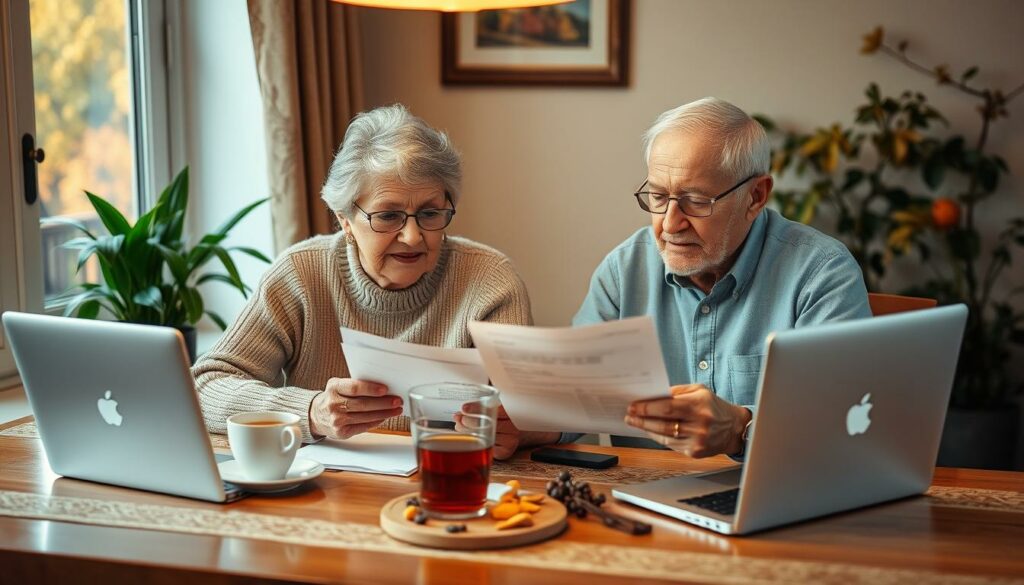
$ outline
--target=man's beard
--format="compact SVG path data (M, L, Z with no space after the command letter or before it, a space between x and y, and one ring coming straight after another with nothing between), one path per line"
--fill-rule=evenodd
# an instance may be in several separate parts
M682 277L688 277L707 272L724 264L729 256L728 242L725 238L721 239L710 246L703 246L689 237L685 234L669 234L663 231L661 235L662 244L658 247L660 256L670 273ZM669 242L679 244L693 244L701 247L702 255L695 259L686 261L687 265L679 265L672 259L679 260L675 256L670 254L666 249ZM721 233L725 235L731 234L741 214L733 213Z

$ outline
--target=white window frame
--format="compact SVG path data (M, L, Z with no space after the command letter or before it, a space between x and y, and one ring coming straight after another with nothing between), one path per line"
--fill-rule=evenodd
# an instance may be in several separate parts
M0 251L5 257L0 266L5 271L4 280L12 276L15 284L10 290L16 290L15 299L2 298L2 309L38 312L42 309L42 273L39 231L39 204L27 205L24 196L24 179L22 175L22 135L29 134L35 137L35 119L32 86L31 42L29 24L28 0L0 0L0 73L3 77L0 84L0 115L4 118L0 125L0 138L5 144L0 153L4 158L0 166L5 172L0 174L0 194L5 200L0 203L0 207L12 210L10 216L0 219L0 233L6 243L13 242L13 246L4 246ZM13 365L13 358L2 331L0 331L0 389L16 385L21 382Z
M0 289L1 308L33 312L61 313L64 307L52 304L44 307L42 276L42 256L39 221L40 206L25 204L22 172L21 137L26 133L36 136L31 53L29 0L0 0L0 107L0 158L0 211L13 210L11 217L0 217L0 267L5 283L13 276L18 291L15 299L6 298ZM150 208L185 160L182 98L183 94L180 49L181 0L125 0L130 47L129 59L133 72L132 119L130 130L134 136L135 162L132 181L141 213ZM19 384L19 379L13 367L13 359L0 331L0 389Z

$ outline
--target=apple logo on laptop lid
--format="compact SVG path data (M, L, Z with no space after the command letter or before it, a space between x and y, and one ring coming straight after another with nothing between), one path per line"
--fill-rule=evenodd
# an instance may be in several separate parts
M97 406L101 416L107 424L115 426L121 426L123 419L122 415L117 410L118 402L111 398L111 391L107 390L103 398L98 399Z
M848 434L852 436L865 433L871 424L869 413L873 406L870 402L871 393L867 393L862 397L861 401L850 408L847 414L846 423Z

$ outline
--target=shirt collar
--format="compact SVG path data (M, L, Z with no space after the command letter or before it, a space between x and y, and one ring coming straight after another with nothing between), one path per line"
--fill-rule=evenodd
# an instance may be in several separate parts
M732 267L719 283L732 283L733 294L738 295L749 285L760 259L767 231L767 210L762 210L755 219L744 242L741 246L741 251ZM690 289L697 289L689 278L677 276L670 271L667 265L664 265L664 278L666 283L671 286L677 286Z

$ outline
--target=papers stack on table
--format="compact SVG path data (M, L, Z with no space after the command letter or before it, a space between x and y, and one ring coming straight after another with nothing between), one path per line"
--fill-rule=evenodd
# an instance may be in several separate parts
M320 442L299 449L297 456L313 460L322 464L328 469L409 477L419 469L411 436L371 433L360 434L346 440L326 439Z

